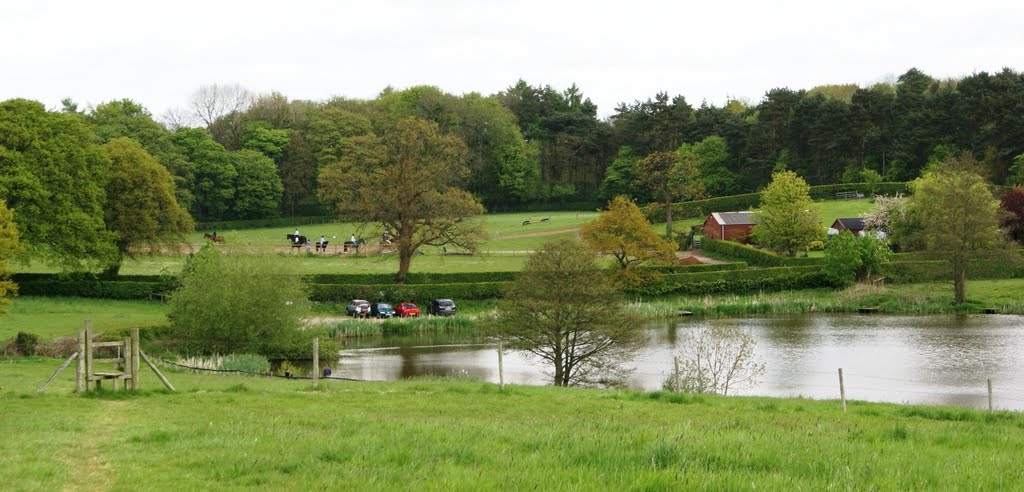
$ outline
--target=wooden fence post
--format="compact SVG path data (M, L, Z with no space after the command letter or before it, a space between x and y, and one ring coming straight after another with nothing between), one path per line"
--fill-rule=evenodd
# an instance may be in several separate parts
M993 393L992 380L990 377L987 381L988 397L988 409L991 413L993 410Z
M680 373L679 358L677 355L674 359L673 391L680 392Z
M847 409L844 380L843 375L843 368L838 369L840 387L841 401L842 411L845 413Z
M85 339L84 341L85 349L83 354L85 358L85 385L87 390L93 373L93 356L92 341L91 320L85 320L85 325L84 329L85 333ZM100 384L97 381L97 386Z
M133 390L139 390L141 386L140 377L140 337L138 328L133 328L131 332L131 373L132 375L131 386Z
M503 355L502 342L499 340L497 349L498 353L499 377L499 388L502 392L504 389L503 361Z
M78 331L78 352L79 356L77 361L76 372L76 393L80 394L84 392L88 383L85 377L85 330L83 328Z
M312 386L315 390L318 386L319 372L319 338L316 336L313 340L313 353Z

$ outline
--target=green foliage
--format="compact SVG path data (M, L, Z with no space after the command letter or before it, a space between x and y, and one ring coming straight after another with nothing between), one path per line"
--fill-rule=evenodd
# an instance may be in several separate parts
M373 302L377 301L393 303L411 301L421 306L425 311L425 306L431 299L446 298L456 300L477 300L500 298L510 282L471 282L469 283L448 283L396 284L392 283L380 284L310 284L310 299L315 302L323 302L346 303L353 299L365 299Z
M275 161L277 161L282 158L288 149L289 141L289 131L280 129L275 129L267 122L259 121L248 124L242 136L241 141L241 145L242 149L253 150L259 152Z
M644 295L660 295L665 294L688 295L734 294L829 287L837 287L836 283L824 274L819 266L782 267L712 272L671 274L663 275L659 281L646 283L640 286L628 288L627 292Z
M277 216L283 191L283 186L278 174L273 160L257 151L253 150L242 150L231 153L236 175L235 187L236 191L232 207L234 216L244 220L256 219Z
M489 325L489 331L504 342L508 348L523 350L549 367L552 372L554 386L598 384L602 381L615 380L623 376L621 366L635 350L639 338L631 317L625 314L623 300L611 286L585 247L572 239L548 242L542 250L529 258L523 270L508 287L504 300L500 302L496 318Z
M640 172L638 167L639 157L634 154L632 148L628 146L621 146L618 151L616 158L606 169L604 178L597 192L597 196L603 200L608 201L618 196L625 196L642 203L650 201L650 192L640 185Z
M919 234L926 249L941 255L949 261L954 284L955 299L958 304L965 300L967 266L976 255L977 251L994 248L1002 244L998 220L998 201L994 198L985 181L978 173L979 163L966 153L957 157L948 159L925 174L914 182L914 196L909 213L921 228Z
M869 193L872 195L876 194L879 185L882 181L882 176L876 171L872 169L862 169L859 175L862 182L864 182Z
M607 210L601 212L597 219L586 224L580 229L579 234L589 247L595 251L612 255L621 270L652 260L668 263L674 260L674 254L678 247L675 243L661 238L652 229L650 224L635 203L623 196L618 196L609 203Z
M231 154L220 144L215 141L205 130L193 128L179 128L173 136L173 140L194 166L194 178L192 193L194 200L190 211L193 217L201 219L220 219L229 217L231 202L235 195L235 181L237 174L232 164Z
M836 236L829 239L825 251L823 271L827 277L837 285L845 286L851 284L856 280L857 274L863 263L861 256L861 249L858 244L858 238L848 231L844 230Z
M773 174L773 180L762 194L760 206L757 214L758 222L751 231L751 237L761 246L777 250L793 256L814 241L819 241L825 239L825 231L821 223L820 211L817 205L812 203L808 191L808 186L804 180L791 171Z
M217 369L224 370L241 371L249 373L264 374L269 374L271 369L271 365L267 358L262 355L256 354L230 354L223 357L222 361Z
M187 233L191 232L194 227L191 218L175 199L173 179L166 168L158 163L138 142L123 136L111 140L103 146L111 161L111 174L106 186L107 194L110 198L105 208L105 220L108 228L114 235L119 255L113 270L115 274L124 255L131 255L131 247L145 245L159 248L163 243L183 242Z
M36 354L36 347L39 341L39 337L37 335L25 332L18 332L15 339L15 346L19 353L24 356L32 356Z
M737 190L735 174L730 170L730 162L732 158L729 153L728 144L722 136L713 135L693 144L683 144L678 151L680 154L691 153L696 156L698 166L708 194L712 196L722 196L735 194Z
M665 208L666 232L666 237L672 239L672 205L675 201L702 198L705 189L697 162L697 156L686 147L675 152L656 152L648 155L638 162L641 182L645 185L655 199L659 199Z
M733 242L704 238L702 242L702 250L711 256L731 259L745 262L752 266L769 267L811 265L820 265L823 259L813 257L785 257L751 246Z
M8 265L8 260L20 250L20 246L18 242L19 236L14 217L14 212L7 208L4 201L0 199L0 315L6 314L3 307L11 303L7 297L16 293L18 286L10 280L11 272Z
M309 312L308 297L303 284L295 277L286 275L275 263L263 261L257 257L225 256L210 245L194 256L182 275L181 285L170 297L168 318L172 321L173 334L186 352L198 354L229 353L255 353L270 357L278 357L305 352L300 318Z
M111 235L105 227L103 209L107 198L104 189L109 176L110 164L101 148L94 143L93 135L83 118L76 114L65 114L46 111L42 104L21 99L13 99L0 103L0 188L0 199L5 199L7 207L15 211L14 219L24 253L31 258L38 258L51 265L66 269L96 268L107 265L116 254Z

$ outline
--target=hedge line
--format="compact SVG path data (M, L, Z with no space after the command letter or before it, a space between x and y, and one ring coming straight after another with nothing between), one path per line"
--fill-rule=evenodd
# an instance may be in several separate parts
M884 267L884 274L887 281L893 283L909 283L943 281L952 281L952 274L948 261L938 260L929 261L897 261L891 262ZM967 273L968 280L975 279L993 279L1024 278L1024 263L1010 264L1005 260L991 259L974 260L968 264Z
M513 280L516 272L472 272L470 273L408 273L406 279L406 284L444 284L490 282L504 282ZM317 274L304 277L308 282L318 284L393 284L394 274Z
M508 282L480 282L474 283L426 284L368 284L364 285L350 284L315 284L311 285L310 300L317 302L347 302L353 299L364 299L372 302L376 301L393 303L409 301L423 305L436 298L448 298L457 300L477 300L497 298L501 297Z
M153 282L123 281L76 281L38 280L36 281L19 282L18 287L19 295L28 296L59 296L114 299L124 300L131 299L161 299L178 287L176 281Z
M760 192L726 196L700 200L677 203L673 205L673 216L680 219L697 217L701 217L713 212L740 211L746 210L756 207L760 201ZM811 186L809 192L812 199L834 199L836 194L842 192L857 192L869 195L868 183L847 183L841 184ZM907 183L901 182L885 182L874 185L876 194L892 195L897 193L908 194ZM654 222L660 222L665 220L663 206L656 204L651 204L646 207L648 218Z
M749 265L763 267L799 266L820 265L824 263L823 258L817 257L786 257L777 255L769 251L730 241L717 240L705 238L702 242L701 249L705 252L715 256L727 258L745 262Z
M748 270L674 274L664 275L660 281L652 281L643 286L629 289L631 293L647 295L673 294L694 295L733 293L745 293L763 291L832 287L836 286L825 277L819 266L796 266L786 267L755 269Z
M655 266L649 267L643 267L644 270L653 271L665 274L682 273L692 273L718 271L739 270L744 270L748 268L747 263L741 262L729 262L731 263L709 264L687 265Z

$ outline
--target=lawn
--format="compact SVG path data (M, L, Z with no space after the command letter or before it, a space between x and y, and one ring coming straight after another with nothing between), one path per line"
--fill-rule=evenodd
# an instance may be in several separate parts
M166 314L168 306L157 301L146 301L45 297L13 297L11 305L7 306L8 313L0 318L0 342L13 338L20 330L40 336L43 340L65 336L76 336L78 330L83 327L84 320L90 320L97 331L102 332L134 327L158 325L167 323Z
M822 490L833 489L904 490L960 489L1009 490L1024 488L1024 476L1019 467L1019 451L1024 445L1024 417L1017 413L851 402L845 415L836 401L700 396L664 393L512 386L501 392L496 385L469 381L415 380L391 383L325 381L319 391L310 391L308 381L201 375L165 370L179 392L165 394L149 370L142 375L143 391L137 395L107 394L84 398L70 395L74 375L66 371L43 396L28 396L60 363L53 359L0 359L0 457L0 482L19 490L91 489L216 490L260 489L279 490L675 490L712 489Z

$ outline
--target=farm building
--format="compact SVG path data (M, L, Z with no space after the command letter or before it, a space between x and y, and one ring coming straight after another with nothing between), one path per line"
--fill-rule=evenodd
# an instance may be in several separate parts
M729 240L739 242L747 242L749 236L752 228L756 223L756 216L753 212L747 211L741 212L718 212L710 214L704 224L704 238Z
M850 231L854 236L859 236L864 228L863 219L858 217L859 218L837 218L830 227L834 229L836 234L846 230Z

